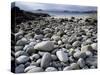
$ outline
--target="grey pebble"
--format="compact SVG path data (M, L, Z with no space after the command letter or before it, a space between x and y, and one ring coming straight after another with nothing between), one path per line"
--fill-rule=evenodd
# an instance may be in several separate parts
M24 66L26 67L30 66L30 62L26 62Z
M81 69L88 69L90 68L86 65Z
M75 52L75 49L72 48L68 50L70 51L68 52L71 57Z
M61 45L62 43L62 41L60 39L58 42L58 45Z
M26 63L29 59L29 57L25 55L23 55L19 56L17 59L16 57L16 61L19 65L20 64Z
M78 59L79 58L86 58L86 53L85 52L77 51L79 52L75 52L73 55L74 57Z
M44 70L47 72L57 71L57 69L53 67L48 67Z
M36 51L34 48L34 46L32 46L28 45L25 51L27 53L30 55L33 53L37 52Z
M88 57L86 60L86 64L90 65L88 66L93 66L97 67L97 56L90 56L92 57Z
M23 39L18 40L16 44L18 46L23 46L28 43L28 40L25 38L21 38Z
M34 54L31 56L30 57L31 60L38 59L40 58L40 55L38 54Z
M15 68L15 73L23 73L24 71L24 66L25 65L21 64Z
M87 45L93 43L92 39L90 38L85 41L85 42Z
M92 45L85 45L87 46L82 46L81 49L82 52L88 51L92 51L93 50L91 46Z
M64 68L63 71L72 70L72 67L70 66L68 66Z
M24 71L25 72L26 72L32 69L33 68L37 67L35 66L29 66L25 68Z
M76 36L75 35L77 34L73 34L68 40L69 43L72 43L76 41ZM74 37L74 38L73 39L73 37Z
M37 66L38 68L39 65L40 64L34 61L33 61L29 64L32 66Z
M34 67L28 71L26 72L29 73L40 72L41 72L45 71L40 67Z
M56 54L59 60L63 62L67 62L68 60L68 54L63 51L57 51Z
M22 36L24 32L22 31L17 32L19 33L15 33L15 38L17 39L21 38L19 37Z
M31 46L35 46L36 44L36 42L30 42L29 45Z
M49 52L40 51L37 53L41 56L42 56L46 53L47 53Z
M15 54L15 56L16 58L22 55L26 55L27 54L23 51L17 51Z
M97 52L97 43L95 43L91 44L91 45L94 51L95 49Z
M77 62L77 65L78 63L80 67L83 68L85 65L85 60L83 58L79 58Z
M96 69L96 67L95 66L91 66L90 69Z
M75 62L75 59L71 56L70 55L69 60L71 63Z
M70 65L73 70L79 69L79 65L76 63L71 63Z
M56 55L52 54L51 56L53 61L57 60L58 59Z
M52 29L48 28L46 28L43 30L44 34L47 34L52 32Z
M52 57L51 57L50 53L46 53L42 56L41 63L41 67L45 68L49 66L51 61L52 61Z
M42 34L37 35L37 33L34 37L34 39L40 40L44 37L43 36Z
M36 62L36 63L41 64L41 59L38 59Z
M87 57L89 57L93 56L93 53L91 51L87 51L85 52Z
M39 43L34 46L34 49L44 51L52 51L54 47L54 45L52 41L43 41Z
M77 47L81 46L81 42L79 41L75 41L72 45L73 47Z
M71 44L67 44L64 46L68 49L72 48L72 45Z
M60 40L60 36L56 35L54 35L50 38L56 41Z
M23 46L15 46L15 50L16 52L22 50L23 50Z
M54 61L52 63L51 61L51 66L58 68L58 67L62 67L63 65L60 63L62 62Z

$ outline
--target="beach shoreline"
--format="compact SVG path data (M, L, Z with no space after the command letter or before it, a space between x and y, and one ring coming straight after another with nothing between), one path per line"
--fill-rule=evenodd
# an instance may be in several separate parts
M78 16L80 15L59 16L61 15L53 16L48 14L34 13L24 12L24 13L19 11L18 15L15 17L14 18L18 21L12 22L15 24L12 24L14 31L13 33L12 31L12 37L16 37L15 38L11 40L13 44L12 45L12 52L11 50L12 57L11 55L12 61L12 71L14 66L14 71L12 72L19 73L26 73L41 72L60 71L74 70L91 69L96 69L98 68L97 59L98 52L97 47L98 42L97 37L97 17L94 15L86 15L88 16L82 15ZM13 25L15 25L15 27L14 27Z
M63 16L65 15L59 16L61 15L54 15L56 16L52 15L51 16L51 17L56 18L66 18L70 19L71 17L75 17L76 19L83 18L81 19L91 18L96 19L97 17L97 13L92 13L88 14L85 15L83 14L78 15L74 15L72 14L73 15L69 15L65 16L67 15Z

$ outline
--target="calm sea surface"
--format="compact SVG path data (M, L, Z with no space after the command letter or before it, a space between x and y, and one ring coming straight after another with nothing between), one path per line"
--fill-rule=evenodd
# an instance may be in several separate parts
M46 11L45 12L43 11L37 11L39 12L36 11L34 12L41 13L46 13L54 17L67 17L68 18L73 16L77 18L84 18L88 17L97 18L97 14L95 13L74 13L62 12L56 12L48 11L50 12Z

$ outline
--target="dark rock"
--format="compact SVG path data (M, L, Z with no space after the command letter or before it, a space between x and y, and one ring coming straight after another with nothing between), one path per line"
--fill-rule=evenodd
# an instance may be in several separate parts
M92 57L88 57L86 60L86 64L90 66L93 66L97 67L97 56L90 56Z
M18 66L15 68L15 73L24 73L24 65L22 64Z

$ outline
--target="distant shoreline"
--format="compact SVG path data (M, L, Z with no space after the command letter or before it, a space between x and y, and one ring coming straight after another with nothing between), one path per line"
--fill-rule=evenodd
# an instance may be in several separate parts
M67 13L63 12L61 13L57 12L59 13L51 12L39 12L35 13L37 12L32 12L21 10L19 9L21 8L15 7L11 9L12 17L12 24L21 24L19 23L24 22L32 20L39 20L43 18L48 18L46 17L51 18L49 17L54 18L66 18L70 19L72 17L76 18L74 19L78 19L83 18L81 19L92 18L97 19L97 13L90 13L92 14L89 13L85 14L87 13L80 14L82 13ZM14 20L15 18L15 22ZM16 11L15 12L15 10L16 10Z
M45 13L51 16L51 17L58 18L71 18L69 17L81 18L85 19L86 18L97 18L97 12L88 12L90 13L86 12L88 13L84 12L86 13L82 12L84 13L78 12L79 13L73 12L59 12L55 11L57 12L47 11L37 11L39 12L34 11L34 12L31 13L44 13L45 15Z
M75 14L77 15L67 15L63 16L65 15L59 16L61 15L57 16L58 15L54 16L56 15L51 15L51 17L58 18L69 18L70 19L72 17L85 19L88 18L92 18L96 19L97 18L97 14L95 13L91 13L93 14L84 15L80 14L80 15Z

